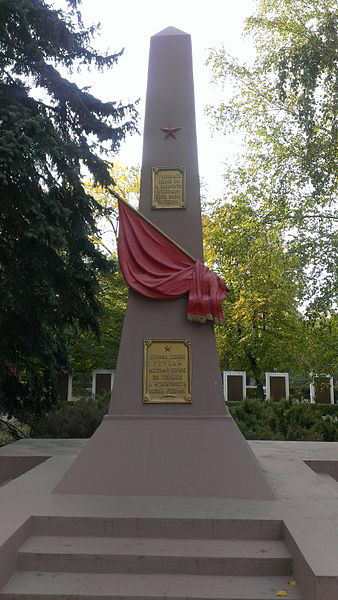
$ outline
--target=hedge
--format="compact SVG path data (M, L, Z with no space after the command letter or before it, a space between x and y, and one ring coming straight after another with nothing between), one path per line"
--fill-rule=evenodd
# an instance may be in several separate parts
M240 402L227 403L230 412L246 439L257 440L283 440L314 441L338 441L338 405L309 404L290 400L283 400L276 402L253 399L247 399Z
M293 400L274 402L255 399L247 399L240 402L229 403L228 407L233 417L246 439L255 440L288 440L311 441L338 441L338 405L329 405L302 403ZM29 436L36 438L88 438L93 434L107 412L109 404L109 394L98 399L88 398L62 404L58 407L41 418L32 420L29 424L30 428Z
M71 402L66 402L60 405L57 409L50 412L44 416L31 422L30 435L33 438L87 438L91 436L100 424L104 416L108 412L109 402L107 395L97 399L86 398Z

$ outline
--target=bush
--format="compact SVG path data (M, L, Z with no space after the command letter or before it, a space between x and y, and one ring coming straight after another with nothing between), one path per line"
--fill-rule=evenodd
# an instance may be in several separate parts
M257 388L253 388L247 387L246 390L246 397L250 399L257 399Z
M290 397L295 400L301 401L306 400L310 401L310 388L309 384L298 385L294 384L290 386Z
M14 419L8 421L4 418L0 418L0 447L8 444L14 441L16 441L25 437L29 437L30 431L28 426Z
M276 402L247 399L241 402L229 403L228 405L230 412L246 439L257 440L283 440L314 441L338 441L338 405L328 405L301 403L291 400L283 400Z
M87 438L91 436L100 424L104 416L108 411L110 397L110 393L97 399L89 398L83 398L73 402L62 403L54 410L42 417L34 420L31 424L31 438Z
M266 401L255 399L247 399L240 402L228 403L229 410L240 429L246 439L259 440L338 441L338 405L327 405L303 403L292 400L282 400L278 402ZM108 409L110 397L110 393L97 399L89 398L83 398L74 402L63 403L43 417L29 421L30 435L34 438L87 438L92 435L101 422Z

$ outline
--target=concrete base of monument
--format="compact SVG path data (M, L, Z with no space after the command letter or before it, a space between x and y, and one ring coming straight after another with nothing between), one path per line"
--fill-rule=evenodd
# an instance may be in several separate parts
M56 493L97 494L135 496L215 497L266 500L274 500L274 494L253 452L230 416L198 416L192 417L162 416L112 416L108 415L55 489Z
M0 591L0 600L157 600L164 598L175 600L271 600L283 595L289 600L338 600L338 443L256 441L248 444L275 492L275 500L252 500L210 497L136 496L52 493L86 445L86 440L21 440L0 449Z

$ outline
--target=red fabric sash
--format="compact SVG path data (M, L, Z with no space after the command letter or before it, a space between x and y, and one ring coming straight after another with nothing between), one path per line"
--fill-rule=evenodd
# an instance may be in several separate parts
M189 296L187 310L187 316L189 320L199 321L203 323L207 320L211 320L217 323L223 322L222 301L226 296L227 288L223 280L205 266L198 260L194 261L186 255L172 242L124 202L119 201L119 223L118 252L120 267L125 280L129 287L142 295L152 299L165 300L177 298L188 292Z

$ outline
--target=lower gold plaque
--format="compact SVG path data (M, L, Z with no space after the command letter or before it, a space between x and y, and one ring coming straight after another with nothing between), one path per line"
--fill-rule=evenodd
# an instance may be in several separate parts
M153 340L149 339L144 341L144 366L143 399L143 403L192 403L191 388L191 342L188 340Z

